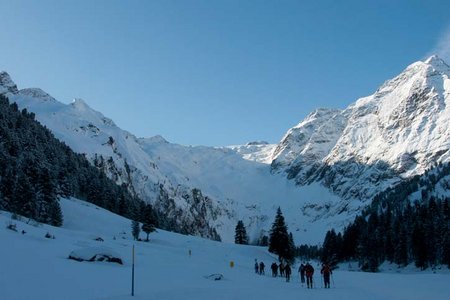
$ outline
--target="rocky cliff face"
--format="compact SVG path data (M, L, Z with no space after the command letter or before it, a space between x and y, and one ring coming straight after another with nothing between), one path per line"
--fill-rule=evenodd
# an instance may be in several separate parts
M8 73L7 73L3 71L1 72L0 73L0 94L17 94L18 92L17 86L16 85L11 79Z

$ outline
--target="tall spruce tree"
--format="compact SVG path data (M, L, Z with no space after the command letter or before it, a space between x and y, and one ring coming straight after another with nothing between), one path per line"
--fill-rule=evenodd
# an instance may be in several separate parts
M239 220L235 228L235 244L248 244L248 237L246 231L246 229L242 220Z
M295 249L292 249L290 241L286 224L283 216L280 207L279 207L276 214L275 219L270 232L269 243L269 252L275 253L279 256L280 260L283 259L289 261L293 261Z
M142 230L146 233L146 241L149 241L149 234L155 231L156 218L151 205L149 204L144 204L146 205L142 205L141 212L141 220L143 224L142 226Z

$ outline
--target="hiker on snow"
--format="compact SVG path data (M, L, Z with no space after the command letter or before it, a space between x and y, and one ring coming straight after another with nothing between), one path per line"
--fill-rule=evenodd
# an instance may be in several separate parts
M256 259L255 260L255 265L254 266L256 275L257 274L259 274L259 265Z
M313 279L314 269L310 263L308 262L305 267L305 272L307 283L307 287L309 288L313 288Z
M263 275L265 274L264 267L265 269L265 264L262 262L260 262L259 267L259 271L260 273L258 274Z
M285 272L286 278L286 282L289 282L290 281L291 269L290 265L288 264L286 264L284 272Z
M278 266L274 261L271 266L272 274L273 277L277 277Z
M305 283L305 265L302 263L299 268L300 277L302 285Z
M282 261L281 261L279 265L280 275L282 278L284 275L284 265Z
M323 274L324 282L324 287L326 288L330 288L330 275L332 274L332 270L328 264L326 263L325 263L322 265L321 274Z

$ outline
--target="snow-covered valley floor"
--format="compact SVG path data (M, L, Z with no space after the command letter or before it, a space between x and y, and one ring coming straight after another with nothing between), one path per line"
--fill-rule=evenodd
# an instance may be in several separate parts
M267 270L265 276L256 275L253 270L254 258L264 262L267 268L275 259L265 248L222 243L161 231L150 234L150 242L134 242L131 237L130 221L90 204L73 199L61 201L64 217L64 228L56 228L45 225L34 226L26 224L26 220L11 220L9 213L0 211L0 299L200 299L344 299L450 299L450 275L448 271L435 274L431 272L381 273L376 274L335 270L333 277L332 289L323 289L320 276L315 274L316 288L311 290L302 287L294 268L294 275L290 283L280 278L272 278ZM106 247L119 254L124 259L124 265L104 262L81 262L67 259L71 251L88 247ZM135 280L135 298L131 296L132 244L136 249ZM223 274L224 280L215 281L204 277L218 273ZM17 224L17 233L5 227L11 222ZM55 239L43 237L48 231ZM103 238L103 243L94 239L99 237ZM234 261L234 267L230 268L230 261Z

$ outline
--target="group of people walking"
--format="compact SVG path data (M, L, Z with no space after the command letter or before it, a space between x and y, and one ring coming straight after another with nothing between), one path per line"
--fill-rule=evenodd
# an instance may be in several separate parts
M306 282L308 288L314 288L313 276L315 271L313 266L308 262L306 263L302 263L299 268L298 271L302 285ZM280 276L286 278L286 282L290 282L291 272L292 272L291 267L289 263L284 264L282 260L278 265L275 261L271 265L272 277L278 277L278 271ZM321 275L323 276L324 288L330 288L330 279L332 272L332 270L328 263L323 263L321 270ZM255 273L262 275L266 274L265 273L265 264L262 262L258 263L255 258Z
M288 263L284 264L282 260L279 265L276 262L272 263L271 268L273 277L277 277L278 275L278 269L281 277L285 277L287 282L291 281L290 280L291 275L292 271L290 266Z
M302 263L299 268L300 277L302 285L305 283L305 275L306 277L307 287L309 288L313 288L313 281L314 269L312 265L308 263L307 262L306 265Z
M255 273L260 275L264 275L265 273L265 264L262 262L258 263L256 258L255 260Z

